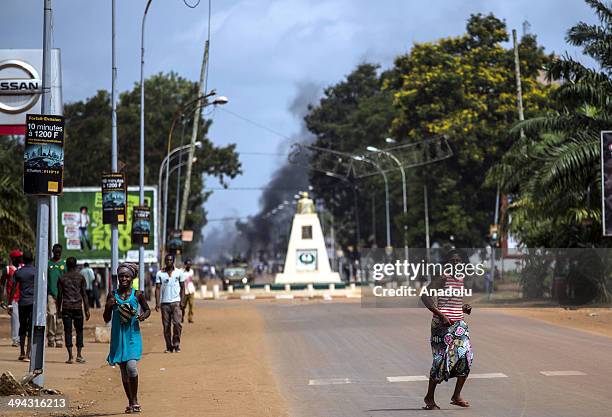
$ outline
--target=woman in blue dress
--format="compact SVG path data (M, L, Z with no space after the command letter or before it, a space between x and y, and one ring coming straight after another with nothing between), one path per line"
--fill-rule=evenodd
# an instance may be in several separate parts
M118 266L118 289L110 292L107 298L103 316L106 323L112 320L110 350L107 360L110 365L119 364L123 386L129 403L125 410L125 413L141 412L141 408L137 400L138 382L138 373L136 365L137 361L141 359L142 353L142 340L139 323L149 317L151 312L142 292L132 289L132 283L138 272L138 266L132 263L124 263ZM141 315L137 314L140 305Z

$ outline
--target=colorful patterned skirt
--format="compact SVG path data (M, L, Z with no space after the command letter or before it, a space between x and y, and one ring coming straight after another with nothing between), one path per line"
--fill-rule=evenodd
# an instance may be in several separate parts
M469 331L467 323L462 320L454 323L449 328L442 325L439 319L433 318L431 325L431 344L433 357L433 361L430 373L430 377L438 383L446 381L450 378L461 376L468 376L470 371L473 359L473 352L469 337Z

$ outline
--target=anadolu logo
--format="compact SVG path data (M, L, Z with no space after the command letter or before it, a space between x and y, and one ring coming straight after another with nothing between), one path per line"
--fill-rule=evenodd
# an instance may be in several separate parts
M298 258L301 263L306 264L311 264L315 262L315 256L311 253L301 253Z
M5 60L0 63L0 111L5 113L12 114L22 113L33 107L39 99L42 88L42 82L37 71L32 65L20 60Z

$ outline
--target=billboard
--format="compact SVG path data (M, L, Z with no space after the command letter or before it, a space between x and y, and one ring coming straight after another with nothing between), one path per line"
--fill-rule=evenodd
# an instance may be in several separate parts
M103 222L105 224L125 224L127 215L127 206L128 202L126 200L127 184L124 172L123 174L119 172L115 173L102 174L102 192Z
M64 247L63 257L74 256L80 262L88 262L93 265L102 265L110 262L111 236L111 226L103 223L103 201L101 189L97 187L89 187L71 188L64 188L64 195L58 198L58 205L57 216L58 230L53 239L53 243L58 242ZM138 253L138 244L132 241L132 218L133 212L131 208L139 205L139 196L138 187L128 187L127 206L128 206L126 223L118 225L119 238L118 243L120 260L134 260L134 253ZM157 189L148 185L145 189L145 205L151 207L151 227L149 243L145 245L145 263L157 262L158 243L156 234L157 228Z

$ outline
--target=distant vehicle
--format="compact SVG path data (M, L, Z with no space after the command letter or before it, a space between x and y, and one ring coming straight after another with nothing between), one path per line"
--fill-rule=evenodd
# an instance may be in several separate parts
M249 266L247 262L243 262L239 260L234 260L226 266L223 270L223 289L226 290L229 285L233 285L240 284L244 285L254 283L254 277L252 269Z

